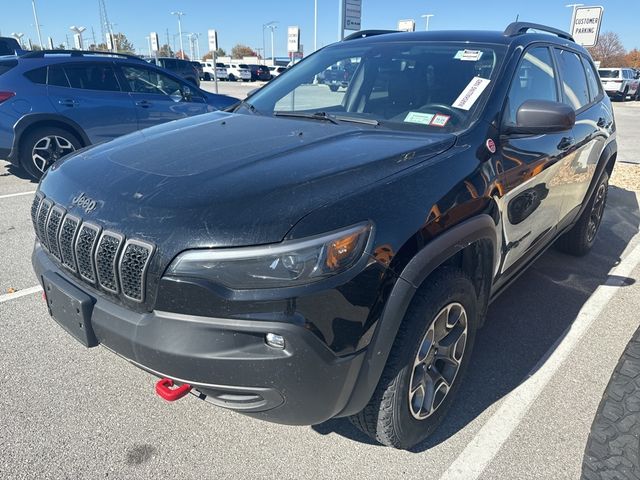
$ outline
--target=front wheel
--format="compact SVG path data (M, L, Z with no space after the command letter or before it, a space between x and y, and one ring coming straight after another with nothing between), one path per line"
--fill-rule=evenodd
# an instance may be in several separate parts
M28 174L34 179L38 180L51 165L64 156L70 154L82 146L76 136L65 130L55 127L41 127L27 133L20 143L19 156L21 165Z
M597 234L600 228L606 205L608 193L608 185L609 175L605 171L599 180L595 190L589 200L585 209L574 226L566 233L559 238L556 244L559 250L574 256L584 256L591 250L596 239Z
M207 81L211 81L211 75L209 73L205 73L204 76L204 80Z
M229 74L228 77L228 81L235 82L236 80L235 76L233 74Z
M339 88L337 85L329 85L329 88L331 92L337 92Z
M626 102L628 93L628 89L625 89L622 94L621 98L621 102Z
M368 405L361 412L349 418L354 425L374 439L385 445L405 449L411 448L423 440L435 430L444 417L461 382L462 377L469 363L477 327L477 298L473 283L465 273L455 268L443 268L428 278L417 292L407 312L394 343L379 383Z

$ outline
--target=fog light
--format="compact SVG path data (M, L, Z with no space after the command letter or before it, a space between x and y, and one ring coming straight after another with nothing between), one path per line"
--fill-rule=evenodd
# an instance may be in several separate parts
M280 335L275 334L271 333L267 333L265 338L267 345L268 345L274 348L283 349L285 348L285 339Z

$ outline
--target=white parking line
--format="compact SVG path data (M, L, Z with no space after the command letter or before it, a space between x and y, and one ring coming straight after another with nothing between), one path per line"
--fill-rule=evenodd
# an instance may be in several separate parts
M518 426L533 403L563 363L578 344L591 325L624 283L624 278L628 276L640 262L640 245L636 245L627 256L622 256L623 260L609 272L609 277L603 285L599 286L583 306L575 320L532 370L525 381L505 397L497 411L486 422L471 441L442 475L439 480L451 480L455 479L474 480L478 478L493 459L512 433Z
M2 303L15 299L32 294L42 291L42 287L39 285L32 287L16 291L17 292L0 295L0 303Z
M35 190L33 191L22 192L10 194L0 195L0 199L9 198L14 197L27 195L31 195L35 194L36 191Z

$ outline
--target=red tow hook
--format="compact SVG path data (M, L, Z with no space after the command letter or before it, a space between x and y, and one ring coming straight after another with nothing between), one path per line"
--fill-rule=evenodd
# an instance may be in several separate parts
M174 388L174 383L172 379L167 378L163 378L156 383L155 388L157 395L166 400L170 402L178 400L182 398L188 394L192 388L190 384L184 384L180 386Z

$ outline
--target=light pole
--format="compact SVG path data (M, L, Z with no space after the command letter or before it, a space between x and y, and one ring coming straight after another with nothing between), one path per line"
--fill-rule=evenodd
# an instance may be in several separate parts
M174 15L178 17L178 23L180 46L181 53L184 58L184 53L182 35L181 22L181 18L186 14L180 11L175 11L170 13L172 14L170 15Z
M274 29L278 27L276 26L277 22L276 21L272 21L265 24L263 24L263 45L264 59L263 64L267 65L266 64L266 54L265 41L264 32L267 28L271 29L271 33L272 55L272 63L273 61L273 35Z
M272 64L275 65L274 45L274 33L276 28L277 30L277 25L273 24L268 26L268 27L271 31L271 56Z
M42 42L41 32L36 9L35 0L32 0L32 5L35 23L38 37L38 40L41 48L44 50L44 46Z
M424 18L426 23L425 31L429 31L429 19L435 15L433 14L425 14L420 16L422 17L420 18Z
M314 0L314 51L318 50L317 49L317 39L318 9L318 0Z
M24 33L19 33L13 32L11 35L13 38L17 40L21 48L23 47L22 42L22 38L24 35Z
M582 6L585 4L580 4L574 3L576 4L569 4L564 6L567 8L572 8L572 14L570 27L569 31L573 36L573 29L575 21L575 17L577 8Z
M87 28L83 26L75 27L77 26L72 26L71 25L70 30L74 32L78 35L79 41L79 49L83 51L83 41L82 34L86 29Z

